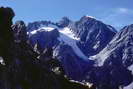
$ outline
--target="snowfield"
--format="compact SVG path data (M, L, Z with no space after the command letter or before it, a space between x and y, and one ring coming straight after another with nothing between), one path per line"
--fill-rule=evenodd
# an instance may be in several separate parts
M54 30L56 28L50 27L42 27L36 30L31 31L33 32L29 32L32 34L36 34L37 32L48 31L48 32Z
M89 58L85 56L79 48L76 43L76 42L80 40L80 38L75 37L75 36L68 27L66 27L64 28L59 30L60 34L60 37L57 39L64 42L70 46L71 46L74 51L77 55L78 56L86 60Z

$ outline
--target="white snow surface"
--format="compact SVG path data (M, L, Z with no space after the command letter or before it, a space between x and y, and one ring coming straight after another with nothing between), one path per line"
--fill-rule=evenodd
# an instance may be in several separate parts
M87 58L79 48L76 43L79 39L80 41L80 38L74 37L76 36L72 33L68 27L66 27L64 28L59 30L60 34L60 37L57 39L64 42L70 46L71 46L74 51L77 55L78 56L86 60L88 59L88 56Z
M93 50L94 48L96 50L100 45L100 41L99 41L93 46Z
M128 70L132 71L132 75L133 73L133 65L132 65L128 67Z
M86 17L90 18L94 18L92 19L96 18L92 16L86 15Z
M50 27L42 27L36 30L34 30L30 32L32 35L38 33L36 32L48 31L48 32L54 30L56 28Z
M133 89L133 81L132 83L122 89Z
M74 40L80 40L80 38L78 38L74 35L76 34L71 33L73 32L69 30L71 29L67 27L64 28L59 30L59 32L65 35Z

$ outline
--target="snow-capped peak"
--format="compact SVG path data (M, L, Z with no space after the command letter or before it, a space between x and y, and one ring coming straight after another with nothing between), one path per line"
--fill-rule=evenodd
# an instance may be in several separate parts
M95 17L87 15L84 16L88 18L93 18L94 20Z

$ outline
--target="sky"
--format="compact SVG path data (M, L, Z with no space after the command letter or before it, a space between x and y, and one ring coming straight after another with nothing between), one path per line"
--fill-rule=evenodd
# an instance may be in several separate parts
M133 0L0 0L0 6L10 7L13 8L14 11L16 15L14 19L14 22L18 20L22 20L26 22L27 23L35 21L44 20L50 20L54 22L59 21L62 17L66 16L70 18L71 20L75 21L79 20L82 16L87 15L92 16L99 20L100 20L105 23L113 26L118 30L123 27L130 24L133 24Z

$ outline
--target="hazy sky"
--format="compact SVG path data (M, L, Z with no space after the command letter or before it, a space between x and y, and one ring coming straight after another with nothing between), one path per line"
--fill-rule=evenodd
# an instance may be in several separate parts
M133 0L0 0L0 6L8 6L13 8L16 14L14 21L19 20L23 20L28 23L29 22L31 22L39 20L49 20L56 21L60 20L63 16L68 16L70 19L75 20L79 20L82 16L87 15L93 16L94 17L100 20L117 28L119 28L129 24L133 23Z

